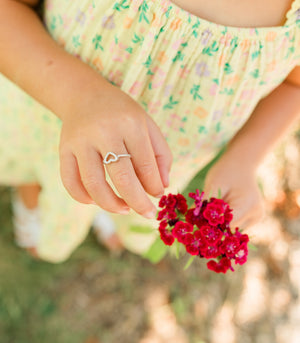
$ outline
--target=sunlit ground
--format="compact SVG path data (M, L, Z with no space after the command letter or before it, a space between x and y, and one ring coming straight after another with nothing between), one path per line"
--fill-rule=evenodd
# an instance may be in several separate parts
M300 144L296 133L271 154L260 169L259 178L266 204L266 216L263 222L249 229L252 242L257 247L257 251L251 251L247 264L224 276L207 271L202 261L196 261L187 271L183 271L184 261L168 258L155 266L137 256L127 252L120 257L111 256L104 248L99 247L91 235L67 263L59 265L52 265L34 260L24 252L14 246L10 216L9 192L7 188L0 188L0 224L2 232L0 239L0 343L166 343L300 343L300 239Z

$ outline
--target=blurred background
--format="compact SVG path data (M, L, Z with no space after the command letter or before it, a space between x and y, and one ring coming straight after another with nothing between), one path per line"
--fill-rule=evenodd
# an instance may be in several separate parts
M182 270L188 259L177 260L168 256L155 266L140 257L127 252L118 257L112 255L98 244L91 234L67 262L55 265L35 260L14 245L11 219L10 190L3 186L0 190L0 343L164 343L300 343L300 240L300 130L288 135L283 143L269 155L259 170L258 179L266 204L266 216L264 221L246 230L257 250L250 252L248 262L243 266L237 267L235 272L220 275L207 271L204 261L196 260L188 270ZM198 185L200 175L194 182Z

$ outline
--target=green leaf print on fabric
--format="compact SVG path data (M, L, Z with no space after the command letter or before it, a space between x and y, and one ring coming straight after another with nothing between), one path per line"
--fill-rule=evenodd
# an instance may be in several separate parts
M72 43L75 48L79 48L77 47L81 46L80 40L79 42L80 37L78 34L77 36L73 36L72 39Z
M169 18L170 14L170 12L172 8L173 7L169 6L167 11L165 13L166 18Z
M202 96L199 94L200 86L201 85L193 85L193 86L190 91L190 94L193 95L193 99L196 100L198 99L203 100Z
M192 27L193 30L192 33L195 38L198 38L198 29L200 25L200 21L198 18L196 22Z
M173 109L175 105L176 105L180 102L178 101L173 100L173 96L170 96L169 98L169 102L165 105L164 105L163 109L165 110L169 109Z
M225 63L224 70L224 71L226 74L230 74L234 71L233 70L229 63Z
M154 38L155 38L156 41L162 32L163 33L165 30L165 26L162 26L159 31L158 34L156 34Z
M56 25L56 17L52 17L51 21L50 22L50 27L51 31L54 31L55 30L57 26Z
M230 45L232 46L231 53L233 53L238 46L238 42L237 44L238 40L238 37L236 37L232 39Z
M121 11L123 9L128 9L130 6L126 3L128 3L128 0L125 0L118 2L114 5L113 9L119 11Z
M259 44L259 49L257 51L253 52L251 56L252 56L252 60L256 59L261 53L262 48L264 47L262 43L260 41Z
M290 55L294 53L295 51L295 47L293 46L289 48L288 47L287 55L286 53L285 59L288 59Z
M199 125L198 132L201 133L207 133L206 127L202 125L200 127Z
M202 53L205 54L206 54L210 56L214 56L212 55L219 50L219 49L218 45L216 41L214 41L210 47L207 47L203 48Z
M144 66L148 69L149 69L152 63L152 59L150 55L149 55L146 61L146 62L143 63Z
M96 50L100 49L100 50L104 51L104 49L102 45L101 46L102 37L101 35L97 35L93 38L92 42L94 43L95 49Z
M219 94L233 95L234 93L234 89L230 88L228 88L226 87L225 89L219 92Z
M222 35L226 36L225 35L227 34L228 30L228 29L226 26L222 32L221 30Z
M179 61L183 61L183 60L185 56L182 52L183 51L178 50L176 55L172 60L172 62L175 62L179 60Z
M139 20L139 22L146 21L147 24L151 23L150 22L148 18L147 17L147 12L149 8L149 7L146 1L145 1L140 5L139 9L140 13Z
M221 131L222 123L220 122L219 121L215 127L215 130L217 133Z
M251 76L256 79L260 76L259 69L255 69L254 71L250 73Z
M135 32L134 34L134 39L133 37L132 41L134 44L138 44L138 43L142 44L144 40L144 36L138 36Z

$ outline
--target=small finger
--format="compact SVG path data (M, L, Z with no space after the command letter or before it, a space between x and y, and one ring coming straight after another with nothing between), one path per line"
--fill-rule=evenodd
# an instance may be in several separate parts
M151 118L147 117L147 123L149 134L150 139L155 156L160 175L164 188L169 186L169 176L173 159L171 150L170 149L159 128L156 124Z
M80 178L80 176L77 161L74 155L70 152L66 153L60 154L60 169L61 179L64 186L72 198L76 200L81 203L88 204L95 203L85 189Z
M164 192L164 188L154 153L148 134L145 132L135 136L135 140L129 140L125 142L127 150L130 151L131 157L131 162L137 177L146 192L151 195L157 197L161 197Z

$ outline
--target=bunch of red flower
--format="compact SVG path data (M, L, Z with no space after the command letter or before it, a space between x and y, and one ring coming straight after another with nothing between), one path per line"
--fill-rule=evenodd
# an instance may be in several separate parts
M190 254L211 260L207 264L208 269L212 270L218 273L226 273L229 269L233 271L232 262L234 259L235 264L243 264L247 261L249 236L245 234L242 234L237 227L233 233L229 225L233 218L232 211L228 204L221 199L211 198L208 200L203 200L204 192L200 193L198 189L195 193L189 193L189 196L194 199L194 205L189 209L185 197L181 194L173 195L175 194L164 195L161 199L159 203L160 210L157 218L160 222L159 229L161 239L167 245L172 246L175 240L184 245L186 250Z

